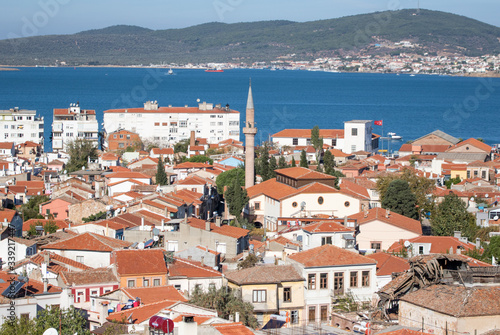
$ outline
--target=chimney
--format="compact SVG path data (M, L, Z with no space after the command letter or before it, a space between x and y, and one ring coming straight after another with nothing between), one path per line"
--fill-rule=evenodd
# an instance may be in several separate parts
M201 256L201 264L203 267L204 263L204 256Z
M206 221L205 226L205 230L210 231L210 229L211 223L208 221Z
M164 231L165 227L164 226L165 222L163 218L161 221L161 230Z
M191 131L190 136L190 146L195 146L195 131Z
M348 215L344 216L344 226L347 227L348 225L348 220L347 216Z
M481 243L480 245L481 239L479 238L480 237L476 238L476 242L475 243L476 249L480 250L479 249L481 248Z
M235 322L240 322L240 317L239 312L235 312L234 321Z
M215 219L215 225L218 227L222 226L221 225L221 217L217 216Z
M454 231L454 237L458 239L462 238L461 237L461 231Z
M145 218L141 217L141 230L144 230L144 219Z
M43 279L43 283L44 285L43 289L43 293L47 293L48 289L48 279Z
M390 209L386 209L386 218L389 218L390 214Z

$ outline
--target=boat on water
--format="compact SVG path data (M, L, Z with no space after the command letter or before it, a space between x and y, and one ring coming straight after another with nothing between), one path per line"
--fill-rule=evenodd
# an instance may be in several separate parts
M393 132L390 132L388 133L387 134L390 139L398 140L402 139L402 137Z
M167 73L169 75L173 75L174 73L172 69L170 68Z
M205 72L224 72L224 70L222 68L218 67L219 68L207 69L206 68Z

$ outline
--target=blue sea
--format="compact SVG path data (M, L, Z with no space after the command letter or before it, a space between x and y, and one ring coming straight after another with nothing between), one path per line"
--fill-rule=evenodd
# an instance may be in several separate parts
M222 73L207 73L202 70L174 69L174 75L167 75L168 69L148 68L109 68L36 67L32 68L21 68L17 71L0 71L0 110L18 107L24 109L36 109L45 119L46 151L51 151L50 137L53 108L67 108L72 103L79 102L83 109L95 109L101 124L104 110L115 108L141 107L146 100L157 100L160 106L196 106L198 101L226 105L240 111L243 121L250 77L251 78L258 132L257 142L268 140L270 135L286 128L311 128L316 125L324 129L343 128L343 122L356 119L383 120L383 127L374 126L374 133L394 132L403 137L403 142L417 138L438 129L458 138L483 138L487 144L500 144L500 78L479 78L429 75L340 73L333 73L298 70L268 70L238 69L226 70ZM391 149L399 148L400 143L391 141Z

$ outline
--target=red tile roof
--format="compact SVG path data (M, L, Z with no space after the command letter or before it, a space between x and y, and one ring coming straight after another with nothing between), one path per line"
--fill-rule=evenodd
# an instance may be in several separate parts
M278 169L274 171L277 173L294 179L301 180L315 179L330 180L334 180L336 177L323 173L314 171L306 168L300 167L289 167L291 168Z
M12 142L0 142L0 149L12 149L14 147L14 143Z
M174 153L174 149L172 148L153 148L152 150L152 154L159 155L173 155Z
M382 252L378 253L367 255L367 257L376 261L377 263L377 276L385 276L392 275L392 273L397 273L402 272L410 268L408 261L402 258Z
M81 286L86 285L107 284L109 283L118 284L119 282L118 278L114 274L112 269L100 268L98 269L93 269L77 272L65 272L61 273L61 278L66 285L70 285Z
M17 211L15 210L5 208L1 208L3 209L0 209L0 222L4 222L5 220L5 219L10 223L13 219L16 214L17 216Z
M354 232L354 228L350 228L346 227L343 225L334 221L320 221L320 222L307 225L302 228L305 231L312 233L316 233L337 232Z
M370 199L370 196L368 190L364 187L356 183L352 182L348 180L342 180L342 181L339 186L341 190L344 190L349 191L355 194L359 197L365 198L366 199Z
M281 131L272 135L273 138L311 138L311 129L285 129ZM344 129L320 129L319 132L320 137L329 139L338 138L344 138Z
M326 244L322 246L297 253L289 256L289 258L302 264L306 267L316 267L333 266L359 264L376 264L376 261L361 255L353 251L349 251L335 246Z
M411 243L430 243L431 245L430 253L449 253L451 247L453 249L453 253L456 253L458 245L463 250L473 250L475 247L475 245L468 243L462 242L457 238L450 236L421 236L407 240ZM397 252L401 251L404 247L404 239L394 243L388 248L387 252Z
M368 210L367 216L365 212L360 212L356 214L349 216L349 219L356 219L358 224L360 225L377 220L387 223L405 230L413 232L417 234L422 234L422 228L421 223L417 220L412 219L394 212L390 212L387 218L387 210L377 207Z
M184 302L188 301L175 287L171 285L165 286L155 286L151 287L131 288L121 288L120 290L124 293L131 299L140 298L142 304L148 304L157 302L165 300L174 301L179 301Z
M473 138L470 138L466 140L461 142L460 142L446 150L446 152L454 151L456 149L465 146L470 145L475 147L486 152L486 153L490 153L492 148L488 145L478 140Z
M108 179L114 178L133 179L150 179L150 177L142 173L129 171L117 171L119 172L114 172L105 176Z
M212 168L212 165L203 163L193 162L186 162L175 165L173 168L176 169L190 169L194 168L201 169L205 168L209 169Z
M120 276L155 274L167 274L167 268L164 257L163 250L159 249L129 249L125 250L113 250L110 262L115 264L117 273Z
M65 229L69 227L69 221L52 219L31 219L24 222L22 227L22 231L24 232L29 230L32 224L36 226L43 226L49 222L55 223L59 230L60 229Z
M37 280L30 278L28 283L23 286L23 291L25 290L27 295L38 295L44 293L44 284ZM18 280L19 276L15 274L11 274L5 271L0 271L0 292L4 292L10 285L12 279ZM49 293L59 293L63 291L60 287L49 284L47 291ZM10 299L5 298L4 296L0 296L0 303L9 303Z
M429 333L424 333L424 332L407 329L399 329L401 330L397 330L388 332L384 332L383 335L433 335Z
M128 323L135 324L139 324L150 319L153 316L157 314L164 309L169 307L177 303L179 301L165 300L157 302L148 304L118 312L110 313L106 320L113 322L122 322L122 320L126 320L131 319Z
M220 334L225 335L253 335L254 333L240 322L236 323L230 323L216 324L212 324L212 328L213 326Z
M199 262L195 261L178 258L175 258L173 263L168 264L168 274L169 278L174 277L200 278L217 277L222 277L222 273L214 270L210 267L203 265Z
M193 318L195 323L196 322L199 326L200 325L213 318L213 316L194 316ZM173 319L171 320L175 323L182 322L184 316L192 316L192 314L186 314L184 315L180 315Z
M260 265L252 267L229 272L225 274L227 280L240 286L242 285L265 284L279 284L285 282L289 282L304 281L304 279L294 266L290 265Z
M114 250L123 248L128 247L133 243L131 242L124 241L92 233L87 232L87 233L77 235L61 241L52 242L45 245L41 247L42 249L65 250L79 250L103 252L110 252Z
M220 227L216 227L212 229L212 232L218 234L227 236L235 238L238 238L246 236L250 231L246 229L241 228L228 225L223 225Z

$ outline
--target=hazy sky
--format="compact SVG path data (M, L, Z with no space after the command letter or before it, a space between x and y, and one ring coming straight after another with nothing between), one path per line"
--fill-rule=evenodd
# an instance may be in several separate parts
M216 21L228 23L283 19L295 21L308 21L320 19L326 19L390 9L416 8L418 0L183 0L21 0L1 0L0 23L0 39L53 34L67 34L119 24L136 25L153 29L181 28L203 23ZM420 0L420 8L444 11L467 16L500 27L500 0Z

